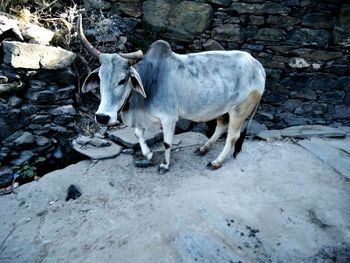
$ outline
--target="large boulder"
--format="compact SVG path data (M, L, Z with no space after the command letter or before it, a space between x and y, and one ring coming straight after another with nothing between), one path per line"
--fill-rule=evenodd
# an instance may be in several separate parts
M194 35L203 33L209 27L213 14L213 10L211 6L207 4L189 1L151 0L143 2L144 21L159 31L165 31L165 35L169 37L177 40L189 42L193 40Z
M38 69L42 68L45 69L62 69L72 64L76 57L74 53L63 49L59 47L53 47L41 45L24 43L13 41L4 41L2 42L4 54L4 62L9 65L15 68Z

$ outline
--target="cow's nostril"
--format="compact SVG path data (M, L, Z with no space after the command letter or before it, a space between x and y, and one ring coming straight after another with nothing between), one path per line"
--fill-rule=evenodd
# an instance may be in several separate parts
M96 121L101 124L107 124L109 122L110 118L108 115L100 114L96 114Z

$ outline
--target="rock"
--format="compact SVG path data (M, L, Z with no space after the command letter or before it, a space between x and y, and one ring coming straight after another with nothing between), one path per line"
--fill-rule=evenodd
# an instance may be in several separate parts
M318 30L303 28L300 29L298 29L291 31L288 35L286 42L286 43L291 44L310 46L316 46L326 48L330 45L331 36L329 32L325 30Z
M57 116L62 115L75 115L76 113L76 111L72 105L64 105L66 106L62 106L54 108L48 111L51 115Z
M345 136L345 133L341 130L337 128L327 127L329 126L315 125L305 125L301 126L295 126L287 128L281 130L281 135L284 137L291 137L295 138L302 139L313 137L320 137L325 138L323 137L334 138L341 138Z
M61 69L66 67L72 64L75 59L76 55L71 52L58 47L49 47L41 45L31 44L16 42L3 41L4 57L4 62L11 66L15 68L20 68L37 69L41 68L48 69Z
M269 15L266 21L268 24L275 25L282 25L285 27L292 27L300 23L301 21L301 20L295 17L289 16L279 16Z
M204 135L200 133L196 132L186 132L184 133L178 134L174 136L173 144L172 146L172 150L189 147L192 146L201 146L205 144L208 140L208 138ZM161 142L154 150L155 151L164 151L164 147Z
M122 149L122 147L112 142L97 138L89 138L89 140L85 140L88 138L79 138L78 136L78 138L72 141L72 143L73 149L82 154L92 159L98 160L99 159L112 158L117 156L121 153ZM84 144L82 145L83 140Z
M349 154L345 152L341 149L335 147L326 140L318 138L312 138L309 140L302 140L297 143L314 154L320 159L332 167L346 178L350 179L350 173ZM349 145L350 143L348 140L347 142ZM345 141L342 142L345 143Z
M22 135L15 140L14 141L15 145L19 147L21 147L29 145L34 143L34 135L29 132L24 132Z
M226 7L230 6L231 2L231 0L208 0L209 3L217 5Z
M0 168L0 188L3 188L8 186L12 184L13 178L13 171L11 169L3 167L4 168Z
M112 6L113 5L109 2L102 0L83 0L84 4L84 7L88 10L92 9L103 10L107 10L111 8Z
M247 132L247 135L256 135L263 131L267 130L267 126L253 119L249 128ZM249 121L245 121L245 125L244 123L243 128L244 126L245 128Z
M338 119L349 119L350 113L350 106L344 105L336 105L335 108L334 117Z
M211 37L216 40L221 41L233 42L242 43L244 40L244 31L241 26L240 26L236 24L227 24L229 25L225 25L219 26L217 27L212 30Z
M31 121L31 123L36 124L42 124L49 123L50 121L50 115L36 115L36 117L35 115Z
M334 39L334 43L345 47L349 47L350 45L350 31L349 27L350 21L350 4L345 4L345 3L341 5L341 7L340 12L338 17L337 18L333 33Z
M294 112L296 115L305 116L315 116L324 114L328 111L327 104L324 104L312 101L308 101L301 104Z
M67 195L65 200L68 201L71 199L75 200L75 199L79 198L82 194L80 188L78 186L74 185L70 185L67 190Z
M286 34L284 30L276 28L261 28L263 29L259 29L259 31L255 34L253 38L254 40L267 41L273 41L273 42L277 41L277 42L286 40L285 39L285 36Z
M17 20L8 18L8 17L1 15L0 16L0 36L7 32L11 31L14 35L16 37L20 40L22 41L24 40L19 27L18 22Z
M126 127L111 131L107 131L107 137L111 139L111 140L128 148L137 148L139 147L139 143L134 132L134 129L130 127ZM148 146L150 146L155 143L159 141L163 138L163 134L159 127L154 127L154 126L150 128L145 130L144 137Z
M68 68L55 70L43 70L42 68L38 74L38 78L43 81L52 83L61 84L66 84L70 85L75 83L77 76L73 73L69 67Z
M271 141L274 140L281 140L282 138L281 131L279 130L265 130L260 132L255 136L263 140Z
M249 24L256 25L263 25L265 21L264 17L263 16L259 16L251 15L249 17Z
M10 161L10 164L14 166L20 166L24 165L30 161L35 155L32 151L28 150L24 150L26 151L21 151L19 157L14 159Z
M139 17L142 15L142 11L139 2L131 3L133 2L127 3L114 3L113 5L112 12L119 11L129 16L134 17Z
M219 50L224 50L224 47L218 42L212 39L207 40L203 45L203 47L206 51Z
M251 14L256 15L275 14L282 15L284 16L289 14L291 10L291 9L282 5L268 1L264 2L266 3L260 4L249 4L238 2L236 2L232 3L229 9L231 11L237 12L239 14Z
M50 140L47 138L43 136L35 136L35 141L38 146L44 146L50 143Z
M54 35L54 32L43 27L33 24L26 24L24 28L21 31L24 38L24 39L33 44L45 45L49 45L49 44L52 39Z
M296 58L291 58L291 59L288 64L290 67L295 68L306 68L310 67L311 64L302 58L294 57Z
M167 30L167 36L174 39L184 41L192 41L195 34L201 34L207 29L210 23L213 13L211 6L207 4L189 1L183 1L175 3L169 0L148 0L143 3L144 21L157 30Z
M183 119L180 119L178 122L177 120L176 127L182 130L183 131L187 131L190 127L192 123L192 121Z
M311 13L313 14L308 14L303 17L302 24L304 26L311 27L317 29L331 29L333 26L332 16L328 15L330 14L318 13Z

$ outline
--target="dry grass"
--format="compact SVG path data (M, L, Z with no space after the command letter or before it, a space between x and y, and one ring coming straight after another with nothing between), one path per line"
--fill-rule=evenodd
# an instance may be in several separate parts
M39 25L49 29L55 32L53 43L55 45L61 46L68 49L71 41L71 30L73 26L73 22L74 18L77 14L77 6L67 7L58 0L1 0L0 5L0 13L16 19L20 22L20 26L24 26L30 23Z

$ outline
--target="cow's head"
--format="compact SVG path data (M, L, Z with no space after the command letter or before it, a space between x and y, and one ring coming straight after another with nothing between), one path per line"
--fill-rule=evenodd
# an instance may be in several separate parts
M79 16L78 23L78 29L79 35L85 47L93 54L98 57L101 63L100 67L89 74L82 86L82 92L87 92L92 90L95 88L100 87L101 101L98 109L96 113L96 121L105 125L112 125L117 123L117 114L130 95L133 89L138 92L143 96L146 97L140 76L132 65L139 59L141 59L143 55L141 51L127 54L108 54L102 53L93 47L86 39L83 33L81 22L81 16Z

